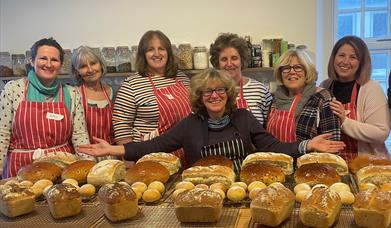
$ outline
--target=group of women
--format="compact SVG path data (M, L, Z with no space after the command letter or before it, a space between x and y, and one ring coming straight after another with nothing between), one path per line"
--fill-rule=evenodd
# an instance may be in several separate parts
M38 40L32 47L31 69L27 77L7 83L0 97L0 153L3 158L3 178L15 176L18 170L40 156L57 151L75 153L85 159L97 159L118 158L133 161L148 153L159 151L172 152L180 157L184 166L190 165L202 157L210 155L224 155L234 161L235 169L239 171L241 162L248 154L257 151L273 151L289 154L295 157L313 151L337 153L349 161L359 153L375 153L382 156L389 156L384 143L390 131L390 115L385 96L377 83L371 80L371 62L367 46L360 38L352 36L344 37L335 44L329 63L329 79L322 83L322 88L315 85L317 73L314 65L306 52L300 49L290 49L281 56L274 71L274 75L280 84L273 97L265 85L242 74L242 69L247 66L248 54L246 42L235 34L221 34L210 47L210 59L214 69L209 69L189 79L184 73L178 70L170 41L166 35L159 31L147 31L139 42L136 64L137 72L125 80L115 95L113 89L101 80L107 70L103 59L89 47L82 46L75 50L72 57L72 71L79 84L75 87L63 84L57 79L64 55L61 47L53 38Z

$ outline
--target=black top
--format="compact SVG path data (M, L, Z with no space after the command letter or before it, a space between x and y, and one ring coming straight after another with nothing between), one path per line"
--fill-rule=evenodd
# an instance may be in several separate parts
M330 91L331 91L333 96L339 101L343 104L349 103L351 99L351 96L354 84L355 81L345 82L334 81L331 85L330 87ZM360 86L361 85L357 84L357 97L358 95L358 94Z

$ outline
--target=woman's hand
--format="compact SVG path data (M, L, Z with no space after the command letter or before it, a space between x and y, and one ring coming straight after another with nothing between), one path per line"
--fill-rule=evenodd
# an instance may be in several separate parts
M107 142L105 140L94 137L93 136L94 141L98 142L95 144L84 145L80 145L77 149L79 152L94 156L98 156L98 157L102 156L106 156L110 155L115 156L122 156L125 154L125 150L123 145L111 145Z
M345 109L342 103L335 98L334 97L330 103L331 108L334 114L340 119L341 123L341 124L345 121L347 113L348 114L349 114Z
M307 151L316 151L321 152L336 153L344 149L345 147L345 143L341 141L337 141L327 140L333 135L331 134L323 134L315 137L308 142L307 147Z

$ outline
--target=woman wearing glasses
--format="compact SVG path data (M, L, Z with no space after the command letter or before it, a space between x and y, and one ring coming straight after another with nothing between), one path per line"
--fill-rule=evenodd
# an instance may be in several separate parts
M341 132L338 117L333 114L330 105L332 98L329 91L316 87L315 82L317 78L317 73L314 65L305 50L297 49L290 49L281 56L274 71L274 76L281 84L276 90L267 124L267 131L283 142L290 142L310 139L318 135L327 133L331 135L330 140L340 140Z
M263 127L251 113L245 109L237 109L236 104L236 100L237 92L235 82L224 72L212 69L209 69L198 75L192 77L190 87L190 101L194 112L181 121L166 133L149 141L134 143L128 143L124 145L111 145L103 140L97 139L98 144L87 145L79 147L79 152L97 156L113 155L118 156L123 156L127 160L135 161L146 154L157 151L163 151L168 152L183 147L185 152L185 159L191 164L205 156L212 155L223 155L234 161L235 169L236 173L240 168L241 162L246 156L254 151L274 151L285 153L296 157L307 151L311 151L315 150L319 151L336 152L344 148L343 142L337 142L326 140L331 135L323 135L302 142L282 143L265 131ZM252 144L257 148L254 150Z

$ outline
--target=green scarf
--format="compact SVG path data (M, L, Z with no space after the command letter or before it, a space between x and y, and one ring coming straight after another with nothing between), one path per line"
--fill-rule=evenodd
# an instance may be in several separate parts
M40 102L44 102L46 101L45 97L54 97L54 101L57 102L59 101L58 95L59 87L60 84L57 78L53 84L49 87L44 86L39 80L37 76L33 70L31 70L28 74L29 85L28 89L27 96L26 95L28 101ZM64 97L64 101L67 108L70 113L71 111L71 99L67 86L66 86L62 84L62 86Z

